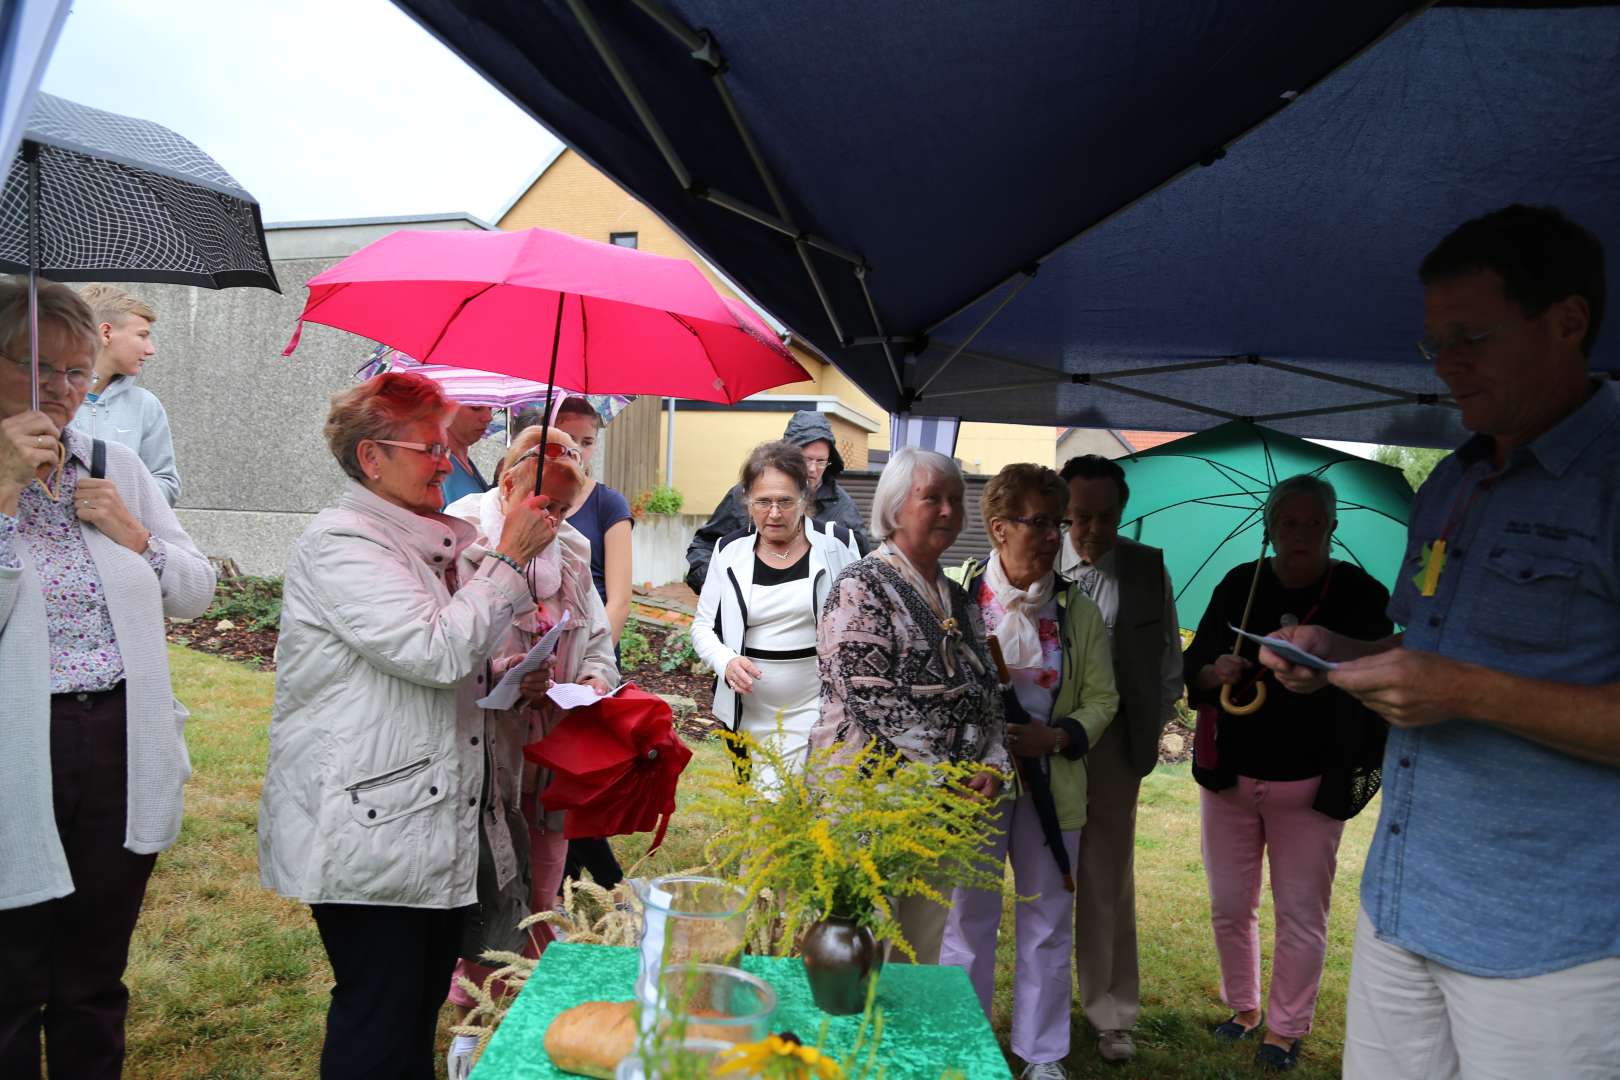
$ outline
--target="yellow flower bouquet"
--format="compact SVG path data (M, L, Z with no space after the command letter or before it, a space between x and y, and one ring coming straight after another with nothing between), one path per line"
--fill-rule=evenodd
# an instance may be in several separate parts
M742 885L751 899L768 896L774 925L766 936L780 954L790 954L809 925L828 916L849 919L869 930L875 939L915 958L894 917L895 900L922 896L948 906L953 886L1001 889L1000 867L986 867L980 852L993 833L992 807L964 785L984 768L976 763L922 765L870 745L856 753L840 746L812 752L804 766L782 758L773 741L741 734L726 736L751 764L768 766L774 782L762 789L749 779L746 766L708 779L697 806L720 824L704 850L712 872Z

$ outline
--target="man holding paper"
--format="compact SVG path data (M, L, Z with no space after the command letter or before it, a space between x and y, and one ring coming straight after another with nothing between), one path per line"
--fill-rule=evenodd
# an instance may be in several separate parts
M1620 387L1593 379L1586 366L1607 298L1599 240L1555 210L1514 205L1468 222L1446 237L1423 261L1425 336L1419 346L1445 381L1473 438L1438 465L1413 504L1408 548L1388 613L1406 633L1366 642L1306 624L1276 634L1340 666L1327 674L1292 664L1266 649L1259 656L1283 684L1302 693L1330 684L1350 693L1391 721L1381 816L1365 868L1349 998L1344 1076L1354 1078L1613 1078L1620 1053L1620 690Z

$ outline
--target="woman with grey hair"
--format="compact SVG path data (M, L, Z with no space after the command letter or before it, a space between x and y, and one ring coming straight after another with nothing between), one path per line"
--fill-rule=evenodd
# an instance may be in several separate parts
M1214 1028L1216 1036L1236 1040L1266 1028L1256 1059L1264 1066L1286 1070L1296 1064L1301 1040L1310 1030L1321 976L1337 850L1345 821L1357 814L1376 791L1386 726L1341 690L1298 696L1271 682L1258 709L1247 710L1260 688L1254 681L1256 646L1247 642L1233 655L1231 624L1262 633L1290 623L1312 623L1371 640L1389 635L1387 590L1358 566L1329 558L1338 504L1333 486L1316 476L1300 475L1277 483L1264 505L1263 518L1272 557L1236 567L1217 586L1185 658L1190 704L1200 708L1200 724L1217 723L1212 755L1201 751L1192 771L1201 789L1202 850L1211 900L1211 917L1222 974L1222 996L1234 1015ZM1258 914L1263 861L1268 855L1277 924L1268 1014L1261 1011ZM1219 696L1226 685L1231 708L1224 712Z
M293 547L286 570L275 692L258 830L261 881L284 896L309 904L335 976L320 1067L322 1077L431 1076L437 1016L477 894L481 815L489 826L488 844L510 857L514 842L495 803L488 756L495 725L513 722L515 713L485 712L476 702L491 690L491 657L517 624L536 611L525 568L558 532L546 496L533 494L508 507L500 533L478 566L459 572L458 559L479 536L472 524L439 513L450 460L445 423L452 407L433 382L417 374L383 373L333 398L325 429L329 449L349 480L335 507L322 511ZM525 678L521 692L533 702L545 693L544 671Z
M0 278L0 747L0 992L0 1077L39 1077L42 1033L52 1076L117 1076L122 1068L128 992L122 981L129 945L157 854L175 842L181 827L183 785L191 770L183 735L184 714L172 696L164 616L197 617L210 605L216 580L212 567L182 528L154 477L129 447L93 439L69 425L91 384L98 340L90 307L65 285L42 281L38 290L38 409L32 406L28 287L20 278Z
M987 649L981 616L960 585L945 576L940 559L961 533L965 516L963 479L955 460L934 452L907 447L893 456L881 475L873 500L872 534L882 541L876 551L845 568L834 581L817 631L822 702L820 719L811 735L812 748L840 744L855 750L871 743L916 762L978 762L986 767L967 784L979 796L994 800L1000 789L999 775L1011 769L1001 694ZM897 921L920 963L937 963L948 909L921 898L907 898L896 904Z

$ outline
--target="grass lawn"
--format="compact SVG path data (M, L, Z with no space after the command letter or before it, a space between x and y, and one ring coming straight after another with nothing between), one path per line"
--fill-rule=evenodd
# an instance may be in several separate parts
M195 773L187 789L185 821L179 842L160 857L133 944L127 980L132 994L126 1076L133 1078L305 1078L316 1074L331 975L308 909L270 894L258 884L255 826L274 676L175 646L170 652L177 694L191 709L188 740ZM1206 1079L1256 1075L1252 1043L1232 1048L1206 1034L1208 1026L1224 1018L1198 842L1197 789L1184 766L1157 771L1144 782L1137 838L1137 882L1144 1006L1137 1034L1138 1058L1129 1067L1110 1067L1096 1057L1087 1025L1077 1016L1070 1070L1075 1077ZM1296 1077L1337 1078L1357 883L1376 814L1376 805L1350 824L1344 836L1326 967L1314 1033L1307 1042ZM695 814L677 815L664 846L645 868L659 872L698 865L706 824ZM1005 1041L1010 1012L1011 906L1004 922L994 1028ZM619 841L620 858L627 866L645 850L647 836ZM1267 898L1261 916L1269 974L1271 906ZM719 761L722 749L711 743L696 747L700 760Z

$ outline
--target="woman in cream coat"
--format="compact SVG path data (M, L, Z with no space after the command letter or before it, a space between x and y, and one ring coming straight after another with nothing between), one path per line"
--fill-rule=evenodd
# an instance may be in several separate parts
M486 714L473 703L489 690L490 660L518 620L535 610L523 568L555 535L556 524L540 496L527 497L508 514L499 545L470 576L457 573L456 557L477 539L472 525L438 513L449 463L444 424L450 405L429 379L388 372L335 397L325 429L329 447L351 480L335 507L323 511L294 546L286 572L269 755L259 822L260 873L265 886L310 905L336 978L321 1061L322 1077L432 1076L436 1018L476 894L479 824L485 792Z

